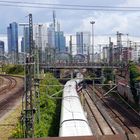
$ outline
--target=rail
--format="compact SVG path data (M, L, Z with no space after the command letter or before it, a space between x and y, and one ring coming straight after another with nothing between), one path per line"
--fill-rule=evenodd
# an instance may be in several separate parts
M101 98L102 96L102 94L98 91L99 89L98 90L94 88L94 92L99 100L99 97L102 102L106 107L111 116L113 116L113 119L121 126L123 130L127 133L133 134L138 133L140 132L140 124L139 126L140 122L139 119L137 119L130 117L130 112L129 114L128 110L125 109L114 100L105 98ZM121 111L122 114L124 114L124 116L123 116L116 111L116 109ZM93 87L89 86L89 87L91 91L92 93L93 91ZM110 105L109 103L110 101ZM130 121L131 119L131 123ZM125 119L124 117L125 116Z

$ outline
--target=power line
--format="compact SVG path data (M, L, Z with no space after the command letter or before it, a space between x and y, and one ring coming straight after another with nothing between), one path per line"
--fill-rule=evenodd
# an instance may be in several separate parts
M41 6L39 5L43 5L45 4L41 3L37 5L34 5L38 3L32 3L28 4L30 3L20 2L8 2L4 3L3 1L0 1L0 6L18 7L23 7L34 8L47 9L45 8L50 9L66 10L84 10L93 11L91 10L98 11L114 11L119 12L123 11L132 12L140 12L140 7L115 7L111 6L113 7L109 6L111 7L105 6L92 6L91 8L87 8L87 5L85 9L85 7L81 5L81 8L79 7L80 5L78 7L74 7L78 5L76 5L72 7L72 5L68 5L71 7L66 7L63 5L58 4L61 6L57 7L59 6L55 4L49 4L46 6ZM50 5L52 6L49 6Z
M140 7L134 7L130 6L132 7L128 6L107 6L99 5L101 6L97 5L93 6L94 5L82 5L76 4L78 5L64 4L55 4L45 3L31 2L26 2L12 1L0 1L0 3L9 3L24 4L38 5L42 5L57 6L72 7L85 7L100 8L117 8L121 9L119 8L128 9L140 9Z

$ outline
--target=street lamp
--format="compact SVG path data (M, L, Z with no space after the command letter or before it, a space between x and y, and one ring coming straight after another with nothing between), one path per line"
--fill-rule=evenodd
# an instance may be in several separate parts
M95 23L95 21L90 21L90 23L92 26L92 64L94 61L94 31L93 26Z

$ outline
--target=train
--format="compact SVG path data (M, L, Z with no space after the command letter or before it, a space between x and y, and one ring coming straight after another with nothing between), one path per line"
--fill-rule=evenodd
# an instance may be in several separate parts
M66 83L64 86L63 93L61 109L60 125L59 132L59 137L77 136L89 136L93 135L90 127L86 117L82 106L80 100L80 98L77 91L78 87L83 80L83 78L82 74L77 74L76 78L68 81Z

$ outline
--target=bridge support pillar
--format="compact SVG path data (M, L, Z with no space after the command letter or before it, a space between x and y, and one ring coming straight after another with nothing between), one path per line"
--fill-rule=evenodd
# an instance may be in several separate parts
M71 79L75 78L74 77L74 74L72 69L71 71Z

